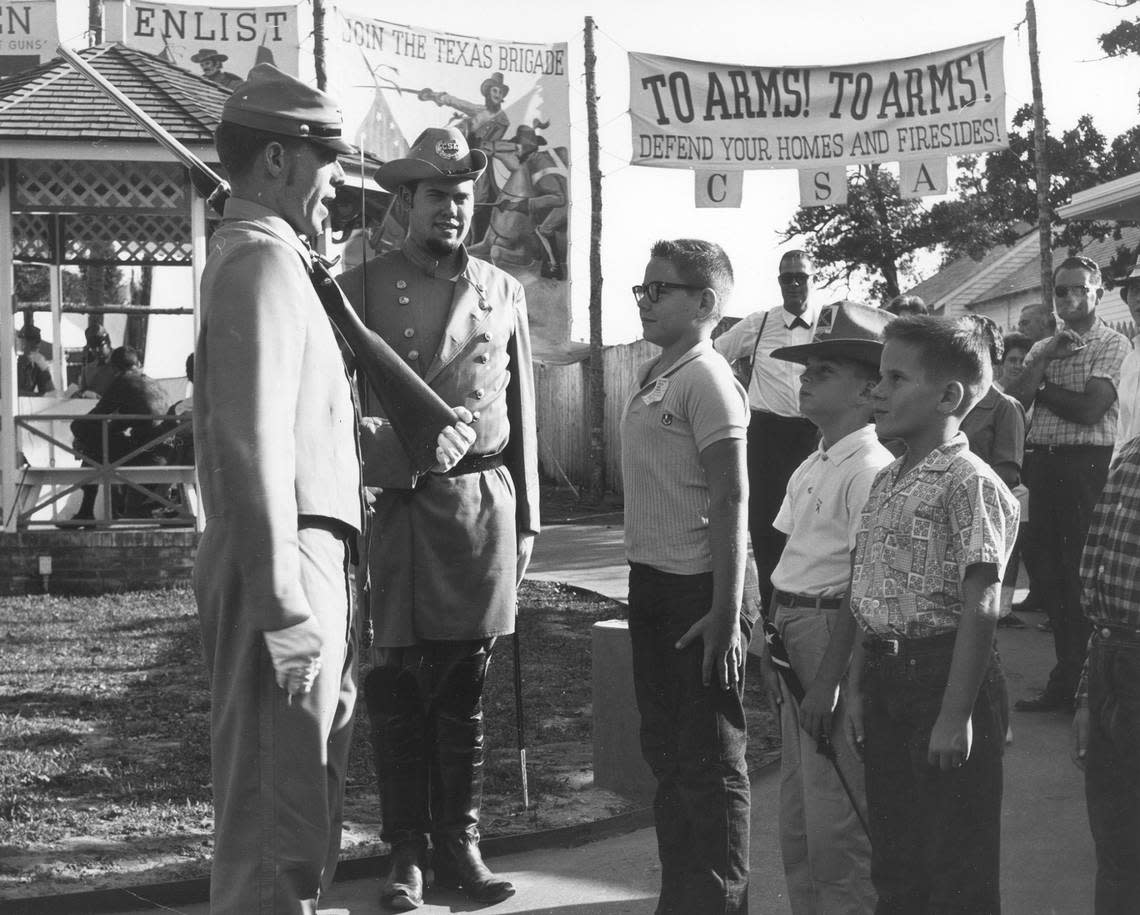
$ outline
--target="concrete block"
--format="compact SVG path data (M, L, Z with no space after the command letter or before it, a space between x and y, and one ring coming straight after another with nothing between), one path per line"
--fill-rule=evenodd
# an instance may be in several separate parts
M656 781L641 754L639 737L640 719L636 704L633 683L631 649L627 623L623 619L597 622L592 628L593 778L596 785L635 798L649 800L656 789Z

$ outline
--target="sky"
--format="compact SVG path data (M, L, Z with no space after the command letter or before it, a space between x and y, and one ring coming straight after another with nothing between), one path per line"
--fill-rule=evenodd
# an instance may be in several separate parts
M603 193L603 335L606 343L628 342L641 335L630 287L641 280L649 248L657 238L702 237L721 243L734 263L737 288L725 312L736 316L778 303L777 265L781 251L796 246L779 239L799 204L797 172L757 170L745 173L742 207L735 210L694 208L693 176L687 171L631 166L627 52L634 51L755 66L830 65L904 57L1005 35L1006 118L1031 99L1027 33L1023 0L959 0L945 4L904 0L796 0L784 4L769 0L612 0L608 3L562 0L525 5L515 0L425 4L420 0L342 0L342 8L389 21L463 34L537 42L568 41L572 124L572 161L584 165L587 160L583 34L584 16L594 16ZM1090 113L1099 129L1111 138L1139 121L1140 58L1105 59L1096 38L1122 19L1138 13L1095 0L1037 0L1044 104L1054 131L1072 127L1080 115ZM571 254L574 340L588 340L588 249L590 206L587 168L575 166L572 177ZM61 38L69 38L68 21L79 35L86 22L86 0L59 0L75 9L61 24ZM816 293L826 302L847 296L848 289L838 285ZM248 6L254 3L213 0L211 5Z

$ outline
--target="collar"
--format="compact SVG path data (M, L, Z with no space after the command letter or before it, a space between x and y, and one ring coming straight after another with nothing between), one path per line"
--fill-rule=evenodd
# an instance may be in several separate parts
M461 245L459 249L458 270L452 275L438 273L441 261L411 238L407 238L402 246L401 251L407 260L429 276L436 278L454 281L466 273L469 261L469 257L465 246Z
M307 264L311 264L312 253L309 247L286 221L274 211L264 205L247 199L232 196L226 200L224 208L224 220L234 220L253 221L262 225L268 232L286 243L300 254Z
M917 465L907 474L932 472L939 473L947 471L957 456L969 450L969 444L966 435L959 430L952 438L936 447ZM903 459L901 457L895 462L900 466Z
M683 354L667 369L654 379L654 383L664 378L668 378L675 374L679 369L699 356L705 351L713 352L711 340L703 339ZM640 364L638 371L638 383L639 389L647 384L646 378L652 366L656 364L657 359L652 359Z
M819 308L809 299L804 312L800 315L793 315L785 309L783 305L778 306L781 313L783 324L786 330L790 330L794 321L798 318L803 320L808 326L808 330L814 328L818 316Z
M878 440L874 424L867 424L849 433L828 448L824 448L822 440L817 448L817 454L826 455L829 461L835 464L840 464L856 454L863 448Z

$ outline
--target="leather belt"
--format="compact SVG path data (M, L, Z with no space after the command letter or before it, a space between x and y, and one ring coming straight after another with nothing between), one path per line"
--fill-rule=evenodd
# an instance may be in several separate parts
M1049 444L1027 443L1024 449L1026 453L1053 454L1077 453L1090 451L1099 452L1113 450L1113 445L1077 444Z
M772 600L774 606L781 606L789 608L811 608L825 610L835 610L841 608L843 601L843 597L814 597L786 592L779 590L774 590Z
M451 470L447 471L444 475L451 477L480 472L496 468L504 465L504 459L502 453L485 455L468 455L461 459Z
M957 634L956 630L951 632L923 638L889 639L867 634L863 642L864 651L869 656L885 658L909 658L941 653L953 650Z

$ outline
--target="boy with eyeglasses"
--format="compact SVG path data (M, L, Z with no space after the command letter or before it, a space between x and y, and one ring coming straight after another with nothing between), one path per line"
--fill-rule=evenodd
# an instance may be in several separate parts
M1037 342L1027 354L1022 373L1005 391L1034 412L1025 450L1024 479L1030 493L1028 529L1040 564L1034 588L1039 590L1053 633L1056 663L1040 696L1015 702L1017 711L1070 710L1085 656L1090 626L1081 613L1080 556L1096 502L1104 486L1114 443L1118 412L1117 392L1123 360L1131 348L1128 339L1105 324L1095 313L1103 292L1100 267L1087 257L1068 257L1054 272L1055 311L1061 325L1056 333Z
M747 453L750 492L748 526L759 576L762 601L768 606L771 596L771 575L781 555L787 537L773 527L792 473L815 449L818 439L816 428L799 410L800 373L795 364L772 358L774 349L811 343L819 309L810 301L814 268L810 256L800 249L786 252L779 261L779 278L782 306L752 313L715 340L715 349L731 362L749 360L747 389L751 415L748 432Z
M721 247L705 240L683 239L654 244L643 283L634 287L645 339L662 349L657 358L641 367L621 419L622 465L625 495L625 546L629 567L629 631L643 755L658 781L654 809L662 877L657 913L743 915L747 912L750 801L743 694L745 651L756 612L742 607L746 555L746 393L708 341L734 283L731 264Z

